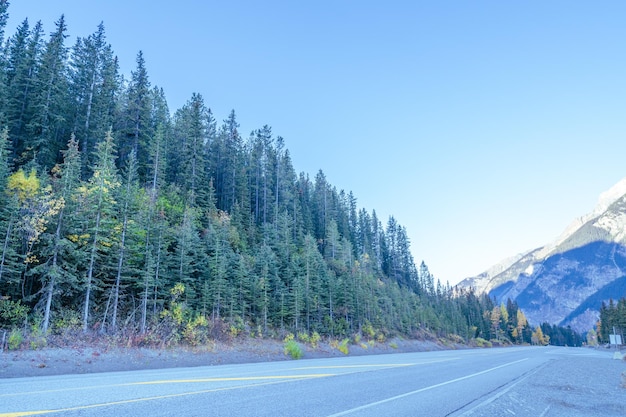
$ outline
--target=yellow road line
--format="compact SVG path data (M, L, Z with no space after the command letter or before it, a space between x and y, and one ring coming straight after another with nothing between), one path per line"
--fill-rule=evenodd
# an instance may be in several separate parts
M61 392L88 390L129 386L172 383L214 382L235 381L255 380L278 379L286 379L309 378L334 376L331 374L313 374L311 375L274 376L247 377L213 378L181 380L146 381L127 383L102 385L98 385L78 387L44 390L19 392L3 394L0 394L0 397L11 397L27 395L42 394L47 394ZM0 417L4 416L0 414Z
M309 374L307 375L283 375L269 376L247 377L228 377L216 378L196 379L164 380L148 381L123 384L124 385L141 385L164 384L189 383L214 382L237 381L250 381L261 380L284 379L306 379L326 377L332 376L335 374Z
M330 366L322 366L308 367L292 368L295 370L301 370L322 369L340 369L363 368L382 368L405 367L417 365L412 363L407 364L378 364L356 365Z
M0 413L0 417L20 417L55 413L59 413L82 410L111 406L151 401L155 400L172 398L216 392L255 387L287 382L290 379L298 378L298 376L284 376L281 380L241 386L217 388L213 389L165 395L118 401L103 403L80 406L51 410L39 410L27 411L4 413ZM299 376L301 379L314 378L328 376L333 376L333 374L319 374L314 376ZM274 379L279 377L269 376L271 377L254 377L248 378L248 380L257 379ZM134 384L123 384L126 385L136 385Z
M39 411L18 412L12 413L6 413L0 414L1 417L19 417L35 415L47 414L59 411L63 411L61 410L43 410Z
M363 368L384 368L405 367L421 365L443 362L451 361L461 359L457 357L452 358L448 358L436 359L422 362L410 363L404 363L396 364L392 363L388 364L372 364L354 365L332 366L322 366L308 367L292 368L295 370L303 370L322 369Z

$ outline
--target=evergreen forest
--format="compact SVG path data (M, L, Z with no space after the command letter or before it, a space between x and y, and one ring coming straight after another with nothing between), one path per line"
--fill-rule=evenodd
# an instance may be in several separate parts
M131 77L124 77L103 25L67 46L68 27L62 15L48 34L41 23L24 20L13 34L4 34L9 15L9 1L0 0L0 329L36 329L44 335L73 331L94 334L131 334L168 343L202 343L203 339L247 335L269 337L298 332L338 338L362 333L378 339L394 335L469 341L546 344L548 338L536 336L514 301L499 305L487 296L451 287L435 280L424 261L416 266L405 228L393 217L383 219L359 206L355 195L332 185L321 170L313 175L295 172L285 140L264 125L246 135L240 131L235 110L218 122L202 95L194 93L181 109L169 109L164 90L151 83L146 58L139 50Z
M597 326L598 330L598 340L603 343L609 343L611 334L621 335L622 341L625 341L626 331L626 296L616 302L612 299L610 299L608 304L603 302L600 309L600 321Z

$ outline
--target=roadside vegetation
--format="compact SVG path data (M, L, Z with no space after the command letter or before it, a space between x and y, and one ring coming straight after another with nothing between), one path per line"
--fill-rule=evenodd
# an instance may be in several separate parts
M313 176L295 171L285 141L265 125L243 136L234 110L219 124L201 95L194 93L183 107L170 112L164 90L151 83L144 55L139 51L131 78L123 78L102 24L71 46L65 45L68 27L62 15L47 38L42 23L22 22L13 35L2 37L9 14L9 2L0 1L0 53L0 347L7 349L39 348L73 338L107 338L125 346L202 346L217 340L235 341L241 337L283 339L292 333L287 354L298 357L298 343L318 344L321 338L337 342L337 349L347 354L351 341L361 346L398 335L486 346L490 344L547 344L547 335L538 336L514 302L498 305L487 296L453 288L435 279L424 262L416 266L405 228L392 216L383 222L375 212L358 207L356 196L331 184L321 170Z

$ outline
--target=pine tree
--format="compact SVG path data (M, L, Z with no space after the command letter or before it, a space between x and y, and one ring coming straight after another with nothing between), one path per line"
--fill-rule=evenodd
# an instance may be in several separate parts
M140 333L146 333L148 313L148 304L150 293L153 289L155 301L157 294L157 289L159 285L161 269L161 262L164 256L166 220L163 210L156 210L159 206L160 189L165 179L166 172L168 143L170 127L169 112L162 90L153 91L154 102L152 107L154 111L154 119L157 123L155 127L155 135L151 145L148 168L148 198L145 204L141 206L141 218L143 222L143 227L145 231L143 284L141 290L142 295Z
M117 78L117 68L111 47L106 41L104 25L100 23L96 32L86 38L78 38L72 52L70 75L70 91L74 98L73 119L73 129L78 139L83 162L83 175L87 174L93 164L95 145L99 138L104 137L108 128L112 126L115 106L114 100L119 88Z
M94 283L98 257L107 253L111 245L111 230L113 223L113 208L115 204L113 193L119 186L115 164L115 148L111 131L109 131L101 142L97 146L96 163L92 177L82 191L84 216L87 220L87 227L85 231L90 237L88 249L89 256L86 274L85 291L83 309L83 332L88 331L91 296L94 285L101 287L101 282Z
M254 273L257 279L254 285L254 294L253 298L255 301L254 306L258 320L262 325L263 331L266 334L272 319L272 313L275 306L273 295L273 291L276 287L277 278L276 257L270 246L266 244L262 244L259 249L255 257L256 262L254 268Z
M194 93L191 99L175 114L174 141L176 145L177 165L176 176L177 182L190 197L190 204L202 206L207 202L206 190L208 183L206 164L206 148L213 138L214 130L214 121L210 111L204 104L202 96Z
M266 176L265 167L266 151L270 145L272 140L271 128L266 125L261 129L256 130L249 140L248 145L249 160L248 167L248 171L251 207L255 224L260 225L267 217L263 211L263 191L266 186Z
M231 212L239 196L243 195L240 191L244 181L240 174L243 172L242 141L238 131L239 126L233 109L228 117L224 122L219 131L216 139L210 146L210 158L211 173L214 180L214 184L217 200L217 207L227 212Z
M205 252L200 238L200 234L197 209L186 204L184 208L181 221L177 228L175 238L175 246L172 261L172 269L171 273L175 283L183 283L186 289L185 294L188 306L195 308L201 303L200 297L202 293L201 289L202 285L202 278L206 279L208 276L205 269L207 264Z
M35 101L36 83L42 50L42 37L43 31L41 22L38 22L31 32L26 18L18 27L16 34L8 40L7 54L6 94L7 100L5 113L9 132L9 137L13 143L11 159L23 162L29 155L25 154L27 147L27 134L26 127L34 115L33 101Z
M2 45L4 45L4 30L6 26L6 24L8 20L8 8L9 4L8 0L0 0L0 52L2 52Z
M0 0L0 86L6 86L7 64L5 50L4 32L8 19L8 7L9 5L8 0ZM0 91L0 126L5 126L7 121L6 116L6 105L8 97L6 95L6 88L2 88Z
M67 29L63 14L56 24L57 29L51 35L43 50L36 80L32 104L33 110L33 118L28 122L27 129L28 134L26 142L26 151L32 155L25 155L27 161L33 159L41 166L50 169L56 162L64 145L64 141L69 135L69 129L66 116L68 109L67 59L68 51L64 44Z
M147 175L146 182L150 189L151 198L156 199L157 195L156 191L168 180L168 165L169 161L179 154L178 149L170 149L174 144L172 138L172 131L169 111L163 90L155 87L152 92L152 104L153 116L152 116L154 136L150 144L147 167ZM177 173L179 167L170 167Z
M137 212L135 201L137 200L138 189L137 180L137 160L134 151L131 151L131 155L127 160L127 164L124 181L124 186L120 188L120 194L117 200L119 203L120 213L118 213L118 218L121 222L121 234L119 238L116 272L116 276L113 288L113 309L111 321L111 327L113 331L117 331L117 322L120 293L120 289L122 285L122 277L131 251L137 245L129 245L129 243L138 243L133 241L132 236L128 236L133 229L129 223L134 222L131 218L133 212Z
M143 212L140 216L143 222L143 228L146 232L144 247L144 278L141 290L142 298L140 331L142 334L146 332L148 316L148 309L150 301L152 301L152 313L156 316L157 302L159 292L159 288L165 286L162 278L167 262L167 248L172 238L169 232L169 225L164 205L168 203L162 198L157 199L153 197L157 193L152 193L148 199L147 204L142 205Z
M151 139L153 134L151 89L145 62L142 50L137 55L136 62L137 66L135 70L131 72L131 79L128 88L125 107L123 113L123 133L120 137L119 151L121 156L121 161L122 165L131 151L134 151L139 162L138 169L138 177L141 184L145 183L147 172L145 164L148 159L148 155L151 145Z
M8 129L5 127L0 133L0 189L4 191L0 195L0 236L2 236L2 252L0 258L0 283L3 283L3 288L8 288L7 282L14 280L9 277L15 274L15 266L17 262L17 254L13 243L18 214L18 204L17 195L5 193L7 189L7 183L11 170L10 158L11 150L11 144L8 137ZM6 289L3 294L7 295L8 291Z
M50 230L47 234L47 249L40 250L48 259L42 266L42 270L44 294L44 314L42 328L45 333L48 329L50 320L53 297L57 291L57 287L61 285L67 287L66 291L77 287L76 265L79 261L79 256L76 252L76 243L80 239L76 232L77 227L74 213L76 209L75 194L80 183L80 172L81 164L78 144L72 134L65 151L63 164L53 170L53 184L60 203L55 225Z
M229 271L230 260L234 257L230 243L231 234L230 217L223 211L214 213L207 238L207 244L210 256L210 277L209 288L211 296L212 316L214 320L218 320L223 317L223 312L226 308L232 288L229 281L229 276L231 271Z

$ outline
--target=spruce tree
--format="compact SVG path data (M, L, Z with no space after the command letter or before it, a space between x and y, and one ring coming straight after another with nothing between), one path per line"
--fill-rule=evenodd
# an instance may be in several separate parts
M126 266L129 262L130 252L134 249L136 250L138 242L133 242L132 232L134 231L132 215L138 211L136 202L138 195L137 172L137 159L133 150L127 161L127 163L123 187L119 187L119 194L117 199L120 212L117 217L119 223L121 220L121 234L118 240L118 251L115 281L113 285L113 308L111 322L111 330L117 331L117 323L120 292L122 284L122 277L128 268Z
M206 165L206 146L211 142L214 126L214 122L210 111L205 105L201 95L194 93L189 101L175 114L174 141L177 145L176 156L172 162L176 164L176 176L177 182L184 192L189 195L190 204L203 206L206 202L206 188L208 184Z
M124 163L131 151L135 152L139 161L138 170L139 183L145 183L147 172L146 164L153 134L151 85L148 76L142 50L137 54L136 63L137 65L135 70L131 72L131 77L128 88L125 105L122 116L122 134L120 135L119 150L121 157L120 163Z
M238 131L239 127L234 110L232 110L218 132L216 140L210 145L211 165L211 172L214 179L214 186L216 191L217 203L218 208L227 212L231 212L238 197L242 196L241 188L245 186L245 182L241 174L244 166L242 155L243 143Z
M43 50L36 80L32 104L33 110L33 118L28 122L27 129L28 135L26 139L26 161L33 159L41 166L49 169L56 163L70 130L66 117L69 105L68 100L67 63L68 51L64 44L67 29L63 14L56 24L56 29L51 35Z
M43 31L41 22L38 22L31 32L26 18L17 29L16 34L8 40L7 59L6 92L7 100L5 113L9 132L9 137L13 143L11 159L21 164L31 156L31 152L27 152L27 126L33 117L37 78L42 50L42 37Z
M42 278L44 308L44 314L42 326L43 331L47 332L49 326L54 295L59 292L58 287L62 287L64 292L69 293L73 292L78 285L77 269L76 265L82 260L76 250L76 245L80 238L78 234L75 213L77 207L75 199L77 189L80 185L80 172L81 164L78 144L72 134L66 149L63 153L64 157L63 163L54 169L52 183L54 191L60 202L59 212L56 216L55 221L51 223L46 234L45 245L40 250L47 260L39 267Z
M9 5L8 0L0 0L0 86L6 86L7 64L5 50L4 32L8 18L8 7ZM2 88L0 91L0 126L5 126L7 121L5 112L6 110L6 105L8 97L6 95L6 88Z
M8 0L0 0L0 52L2 52L2 49L1 49L4 44L4 32L8 18L9 15L8 12L9 3Z
M78 38L72 50L72 55L70 73L70 90L73 97L73 129L79 142L83 163L83 175L87 174L93 165L93 161L96 142L106 134L106 130L113 124L114 100L118 91L117 70L111 47L106 41L104 25L100 23L96 32L85 38Z
M115 164L116 152L111 130L97 146L96 161L93 174L83 191L83 215L86 221L86 233L91 237L87 247L88 253L88 262L84 292L83 317L82 316L83 331L87 333L89 322L90 306L93 288L102 288L102 283L100 279L96 281L96 268L105 263L101 258L106 255L111 245L111 237L113 225L113 210L116 203L113 193L119 186L117 171Z
M18 204L17 195L6 193L7 187L7 183L11 170L10 158L11 150L11 144L8 137L8 129L5 127L0 133L0 189L3 191L0 194L0 235L2 238L2 251L0 255L0 283L5 289L2 295L8 295L8 290L9 286L14 279L17 260L17 254L14 243L15 230L18 214Z

